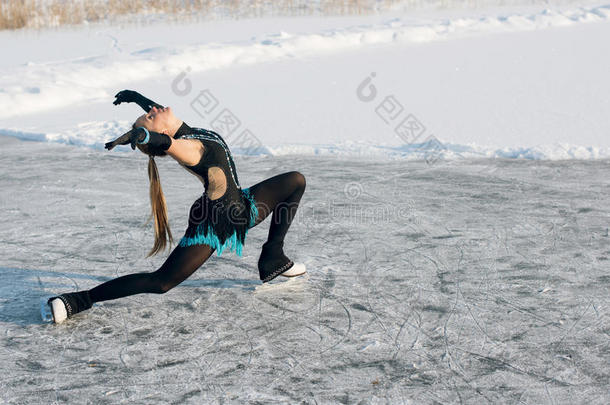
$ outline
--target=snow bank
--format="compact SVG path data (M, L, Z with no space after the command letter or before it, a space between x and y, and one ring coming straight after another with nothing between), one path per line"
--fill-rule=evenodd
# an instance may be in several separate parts
M221 108L229 108L261 140L258 148L245 147L221 131L237 155L320 155L432 160L483 157L531 159L598 159L610 157L607 116L609 83L606 77L610 60L604 52L610 32L610 4L561 10L518 11L490 10L484 15L434 13L430 16L401 14L388 17L267 19L178 26L159 26L124 30L111 27L44 32L36 42L25 33L1 33L0 46L17 44L14 56L0 62L0 134L28 140L78 145L98 149L130 127L136 107L111 106L114 94L122 88L133 88L166 105L179 108L181 118L193 126L206 126L188 103L201 90L210 88L221 101ZM437 142L405 144L379 114L379 101L391 95L422 121ZM380 94L374 103L356 99L356 89L369 72L378 72L374 83ZM194 86L189 97L177 94L170 85L186 72Z
M25 65L6 68L0 71L0 119L62 107L100 98L110 97L115 89L126 83L168 75L178 75L187 65L192 73L241 65L265 63L289 58L315 56L359 49L389 43L417 43L452 39L466 36L505 32L536 30L590 22L607 21L610 16L610 5L564 11L545 10L536 14L527 15L489 16L477 18L461 18L431 21L413 21L406 17L392 19L382 24L358 26L321 32L296 34L284 31L233 43L205 42L187 46L157 47L137 49L127 54L108 54L39 63L30 62Z
M244 145L230 137L227 138L233 154L237 156L285 156L289 155L312 156L326 156L376 158L415 160L426 160L432 163L440 159L445 160L476 158L507 158L537 160L604 159L610 158L610 148L577 145L565 143L543 144L530 147L512 147L498 148L473 144L465 145L440 142L436 143L427 142L404 144L399 146L360 141L343 141L332 144L315 144L291 143L258 145L255 149L252 144ZM124 129L131 124L127 121L110 121L106 122L93 122L81 123L75 128L59 132L51 132L47 133L0 129L0 135L11 136L26 140L84 146L103 151L105 143L124 133ZM115 151L129 153L133 153L128 146L118 146Z

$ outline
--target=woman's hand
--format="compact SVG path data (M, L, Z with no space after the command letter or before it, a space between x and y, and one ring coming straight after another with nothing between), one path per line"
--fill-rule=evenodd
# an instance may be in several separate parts
M142 142L146 137L145 131L141 128L136 128L138 129L131 130L118 138L112 141L105 144L105 149L112 150L115 146L120 145L125 145L130 144L133 151L136 147L136 143Z
M113 103L114 105L118 105L124 102L127 103L135 102L139 101L143 99L142 95L135 91L129 90L124 90L122 91L121 91L115 95L115 100Z
M134 102L139 105L142 109L148 113L152 107L165 108L157 103L143 96L139 93L135 91L129 90L123 90L116 94L115 97L114 105L118 105L124 102L126 103L130 103Z

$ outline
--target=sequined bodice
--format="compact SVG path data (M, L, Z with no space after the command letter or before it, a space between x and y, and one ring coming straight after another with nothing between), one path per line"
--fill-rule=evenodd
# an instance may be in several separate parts
M182 165L188 170L203 179L205 189L208 196L212 196L217 189L226 190L223 195L216 198L236 200L240 197L239 190L241 189L238 179L234 162L228 146L222 137L214 131L193 127L183 124L173 137L176 139L197 139L202 142L204 148L204 152L199 162L194 166Z

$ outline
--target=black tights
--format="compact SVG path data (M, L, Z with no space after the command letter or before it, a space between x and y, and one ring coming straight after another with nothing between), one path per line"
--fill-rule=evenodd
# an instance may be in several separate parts
M141 293L165 293L185 280L197 270L212 254L216 250L207 245L194 245L185 247L176 246L161 267L156 271L125 275L103 283L89 291L92 302L110 300ZM305 178L301 173L294 171L274 176L250 187L250 191L257 203L258 215L253 226L259 225L271 212L272 216L268 237L268 242L283 242L285 236L296 213L297 208L306 186Z

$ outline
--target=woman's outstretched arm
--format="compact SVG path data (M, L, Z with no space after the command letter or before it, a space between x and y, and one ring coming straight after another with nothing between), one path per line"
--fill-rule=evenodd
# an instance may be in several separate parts
M137 104L148 113L152 107L163 108L163 106L143 96L139 93L135 91L129 90L123 90L116 94L115 97L114 105L118 105L124 102L128 103L133 102Z
M106 143L104 148L111 150L118 145L126 145L131 144L132 149L135 149L136 144L144 144L148 148L153 148L157 152L165 152L176 160L179 164L190 166L194 166L199 163L204 154L205 148L199 140L195 139L175 139L165 134L145 130L141 128L136 128L129 131L113 141Z

